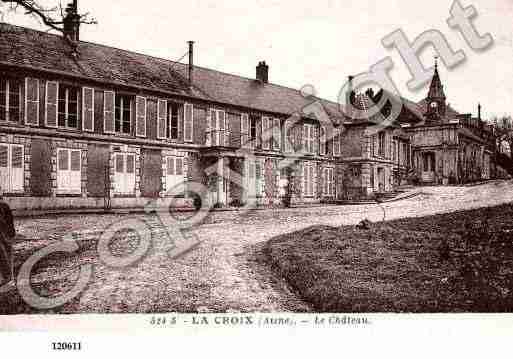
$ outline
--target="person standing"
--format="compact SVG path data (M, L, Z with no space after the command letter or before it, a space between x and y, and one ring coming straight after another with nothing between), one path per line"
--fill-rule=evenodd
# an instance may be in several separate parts
M12 242L16 234L12 212L10 206L4 201L2 192L0 188L0 286L11 282L14 280L13 269L13 257Z

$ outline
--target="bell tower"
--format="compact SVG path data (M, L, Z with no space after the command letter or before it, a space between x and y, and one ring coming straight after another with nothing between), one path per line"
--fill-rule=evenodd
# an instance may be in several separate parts
M426 100L427 102L427 107L426 114L429 118L434 119L440 119L445 117L446 111L446 98L442 84L440 78L438 71L438 57L435 57L435 68L434 73Z

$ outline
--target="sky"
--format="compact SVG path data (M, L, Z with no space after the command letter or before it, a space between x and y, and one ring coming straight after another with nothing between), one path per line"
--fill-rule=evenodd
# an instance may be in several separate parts
M478 101L482 104L484 119L496 115L513 114L513 0L460 0L463 7L474 5L479 14L472 21L480 34L491 33L495 43L482 53L471 50L458 31L449 28L446 22L453 0L414 1L410 0L320 0L305 2L294 0L198 0L180 1L154 0L145 2L121 0L79 0L80 12L90 12L97 21L98 25L82 25L80 39L177 61L187 52L187 40L195 40L195 64L254 79L256 65L264 59L270 67L269 74L270 82L298 89L307 84L313 85L319 96L336 101L348 75L364 72L387 56L392 58L395 66L390 73L402 96L418 101L426 96L429 84L415 92L409 91L405 85L411 77L397 50L384 48L380 40L397 29L402 29L411 41L425 30L437 29L445 35L454 50L463 50L467 58L464 63L450 70L440 64L439 69L448 102L459 112L476 114ZM37 29L46 29L42 24L25 15L8 13L3 17L5 22ZM431 47L425 47L420 57L426 68L432 66L435 53ZM59 0L41 0L42 5L57 5Z

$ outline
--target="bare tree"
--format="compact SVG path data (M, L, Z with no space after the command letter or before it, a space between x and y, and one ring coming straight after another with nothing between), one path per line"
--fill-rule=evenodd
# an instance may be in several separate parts
M513 160L513 118L509 115L505 115L501 117L494 116L493 121L496 133L498 150L500 150L501 146L504 141L508 143L510 152L510 156Z
M49 28L49 29L64 33L64 23L65 11L60 1L55 6L51 7L41 5L37 0L0 0L0 15L4 14L10 11L12 12L23 11L25 15L32 16ZM97 24L97 21L91 17L89 13L84 13L82 14L78 14L80 23L85 24ZM72 2L76 8L76 0Z

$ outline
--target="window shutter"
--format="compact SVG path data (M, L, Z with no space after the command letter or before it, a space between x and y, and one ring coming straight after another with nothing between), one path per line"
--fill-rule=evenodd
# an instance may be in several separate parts
M292 138L293 138L289 120L285 120L284 123L284 151L287 152L292 152Z
M126 159L126 173L135 173L135 156L131 154L127 154Z
M222 146L227 146L225 133L226 131L226 118L225 111L219 110L217 111L218 119L218 126L219 132L218 131L219 140L219 145Z
M82 123L84 131L93 132L94 130L94 89L85 87L83 87L82 92Z
M273 145L276 150L280 150L281 148L281 126L280 119L274 119L273 132L273 141L274 145Z
M39 80L34 78L27 77L25 80L25 124L32 125L39 125Z
M5 192L9 192L10 190L9 167L9 146L7 145L0 145L0 189Z
M114 123L115 119L114 115L115 95L114 91L104 91L104 133L114 133L115 131Z
M256 146L257 148L261 148L262 146L262 130L263 118L260 118L260 124L256 123Z
M60 190L68 190L69 186L69 151L66 149L59 149L57 153L58 170L57 171L57 188Z
M137 96L136 97L136 136L139 137L146 137L146 107L147 101L145 97Z
M272 134L269 130L270 126L269 127L270 118L266 117L262 117L262 148L268 150L270 149L271 142L272 138Z
M81 150L70 150L70 187L69 189L75 192L81 192Z
M184 106L184 141L187 142L193 142L193 114L194 108L192 104L186 103Z
M245 148L249 147L249 115L247 114L242 114L241 119L241 147Z
M48 127L57 128L57 112L58 90L58 82L48 81L46 83L46 90L45 113L45 125Z
M183 162L182 158L176 158L176 165L175 172L177 176L183 176Z
M320 149L319 151L320 155L326 155L326 130L322 125L319 129L320 133L319 139L320 145Z
M168 101L159 99L158 101L157 110L157 138L160 139L165 139L166 137L167 115L167 102Z
M133 193L135 190L135 171L136 173L135 164L135 155L131 154L127 154L126 157L126 163L125 184L126 184L125 191L127 193Z
M121 193L125 191L125 187L124 164L124 156L125 155L117 153L119 154L115 154L114 172L114 179L115 189L117 193Z
M302 126L302 151L300 152L306 152L308 149L308 127L306 124Z
M68 151L64 149L59 149L58 152L58 169L64 171L65 171L69 170L69 166Z
M19 145L12 145L11 148L11 190L16 191L23 191L24 187L24 150L23 146Z
M174 157L167 157L167 175L174 175L175 173L175 164Z
M340 156L340 134L338 130L339 129L332 129L334 130L333 143L333 155L336 156Z
M211 108L210 113L210 120L209 124L210 130L210 145L213 146L217 146L218 144L218 137L217 132L218 128L217 123L217 111Z
M312 150L313 153L318 154L319 152L319 127L312 127L314 126L310 127L310 131L312 132L311 142Z

